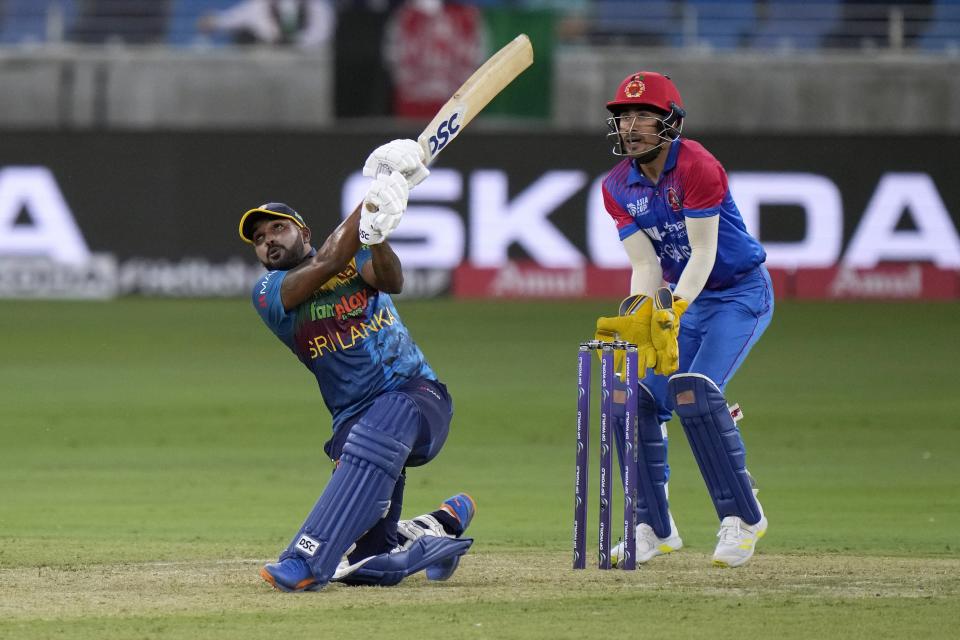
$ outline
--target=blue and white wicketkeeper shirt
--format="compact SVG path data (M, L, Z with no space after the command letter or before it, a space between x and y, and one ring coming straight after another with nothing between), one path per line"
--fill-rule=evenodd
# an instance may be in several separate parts
M684 218L719 216L718 242L715 263L704 288L708 290L722 290L732 285L765 261L766 255L760 243L748 233L740 213L730 193L726 174L720 163L700 143L680 137L671 143L663 171L656 185L645 177L631 158L626 158L616 165L602 182L602 192L606 209L616 223L621 240L637 232L644 232L652 243L659 258L665 281L676 284L691 254Z

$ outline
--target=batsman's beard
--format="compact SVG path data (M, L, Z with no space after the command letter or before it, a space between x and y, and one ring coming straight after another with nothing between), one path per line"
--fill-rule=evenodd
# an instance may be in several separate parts
M261 263L269 270L289 270L301 262L302 256L296 257L293 251L281 246L277 246L269 248L265 260Z

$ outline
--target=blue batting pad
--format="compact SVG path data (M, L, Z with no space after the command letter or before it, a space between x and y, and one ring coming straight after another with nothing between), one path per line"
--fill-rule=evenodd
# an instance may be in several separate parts
M354 572L339 581L346 584L362 585L393 586L406 577L424 569L438 565L448 565L456 561L469 549L473 542L472 538L451 538L431 536L423 536L415 541L408 549L398 552L381 554L368 561Z
M665 486L668 480L667 447L657 416L657 406L654 396L642 383L638 383L638 444L637 448L638 456L636 508L637 522L649 524L659 538L667 538L671 532L668 503ZM623 480L624 421L625 417L623 404L614 403L613 422L614 435L620 461L621 481ZM615 378L615 390L626 390L626 385Z
M760 508L755 499L745 464L745 449L738 428L730 415L723 393L711 379L700 374L687 373L675 375L669 379L668 388L675 407L720 519L731 515L740 517L748 524L755 524L761 520Z
M327 583L333 575L343 555L356 540L385 516L390 507L390 498L418 432L419 414L416 405L402 393L390 393L379 398L352 428L343 448L339 464L330 481L298 533L280 559L297 554L305 558L314 577L321 586Z

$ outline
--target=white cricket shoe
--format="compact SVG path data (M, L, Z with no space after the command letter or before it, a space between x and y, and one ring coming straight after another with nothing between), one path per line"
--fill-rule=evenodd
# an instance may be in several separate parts
M754 553L756 542L766 534L768 522L761 509L761 518L759 522L753 525L748 525L740 518L736 516L728 516L723 519L717 535L719 539L713 557L713 565L720 567L737 567L746 563Z
M648 524L644 523L638 524L636 528L636 560L638 564L643 564L655 557L676 551L684 547L671 513L670 517L671 533L667 538L659 538ZM621 566L623 559L624 542L620 541L611 552L611 559L615 567Z

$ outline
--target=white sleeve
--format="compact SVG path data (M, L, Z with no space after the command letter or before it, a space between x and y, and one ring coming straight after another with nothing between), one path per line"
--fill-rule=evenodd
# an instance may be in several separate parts
M260 3L255 0L245 0L237 4L213 14L213 23L216 29L222 31L234 31L244 29L251 31L260 40L264 42L273 42L277 40L279 35L277 28L269 12L269 5L265 3Z
M307 28L297 36L297 45L306 48L312 48L324 46L330 41L335 30L337 15L330 2L326 0L314 0L308 5L309 11L309 18Z
M218 29L233 29L247 27L258 23L263 16L256 3L250 0L245 0L222 10L213 13L213 19Z
M662 283L662 270L652 243L643 232L637 232L623 239L623 245L632 265L631 287L630 295L641 294L652 298Z
M699 218L685 217L685 224L691 249L691 255L681 274L675 287L674 294L692 303L695 298L699 295L706 283L713 268L717 253L719 222L719 214L707 217Z

